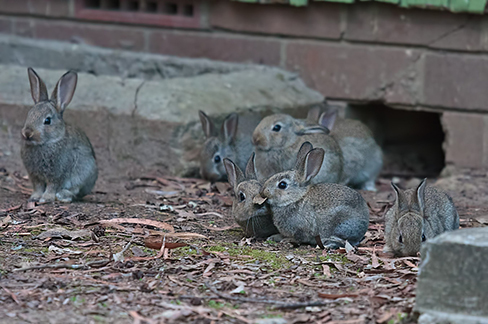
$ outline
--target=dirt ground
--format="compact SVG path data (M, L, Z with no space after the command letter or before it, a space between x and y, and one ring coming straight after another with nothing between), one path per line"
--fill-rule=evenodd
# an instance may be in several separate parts
M158 173L106 178L102 174L93 194L78 203L35 205L26 203L31 187L21 164L3 165L0 158L0 307L0 323L306 323L407 323L416 321L416 314L412 312L415 300L415 288L419 258L395 258L383 253L383 215L393 198L388 179L379 179L377 193L361 192L371 206L371 222L365 239L359 247L351 251L342 250L329 252L308 246L294 247L288 243L276 243L246 238L233 221L230 212L231 201L229 185L222 183L212 185L199 179L178 179ZM435 183L452 195L459 211L462 227L484 226L488 223L486 197L488 179L485 172L465 170L449 172ZM419 179L398 179L403 188L418 184Z

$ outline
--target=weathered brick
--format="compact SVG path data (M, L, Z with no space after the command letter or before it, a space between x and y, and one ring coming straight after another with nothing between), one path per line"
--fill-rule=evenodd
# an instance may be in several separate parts
M341 32L341 11L344 6L339 4L310 2L308 6L302 7L298 7L279 5L258 5L221 0L219 1L212 1L209 13L209 21L211 26L238 31L262 33L323 38L340 38Z
M414 9L405 9L385 4L358 3L353 6L348 6L347 27L344 37L350 40L355 40L386 43L403 44L410 44L460 50L480 50L482 46L481 41L481 25L482 17L471 16L466 14L455 14L448 12L436 10Z
M377 100L391 98L409 104L415 101L416 92L407 95L408 91L396 94L402 87L398 85L403 77L408 77L412 69L416 68L416 61L419 55L418 51L387 48L379 48L371 46L355 46L314 42L292 41L287 44L285 68L299 72L307 84L331 98L345 98L355 100Z
M10 18L6 18L2 17L1 19L0 17L0 33L4 33L9 34L12 32L12 22Z
M159 31L151 34L149 47L151 52L169 55L198 58L206 58L218 60L237 62L249 62L272 65L278 65L280 61L280 41L276 40L265 40L254 37L231 36L206 33Z
M0 0L0 12L9 13L31 14L49 16L69 16L69 9L70 3L74 0Z
M35 36L35 23L34 21L30 19L18 18L14 18L13 21L12 32L16 35L24 37L31 37L31 38Z
M483 115L453 112L445 112L442 117L442 121L443 127L446 133L445 150L446 155L445 158L446 163L451 163L457 166L464 167L472 167L476 168L483 167L488 151L484 151L484 143L485 121Z
M488 110L488 92L483 90L488 82L488 58L481 56L477 56L453 54L426 54L424 84L424 104L435 106L466 109Z
M87 24L75 22L47 21L40 20L35 21L36 34L36 38L43 38L76 42L81 42L93 45L112 48L119 48L133 50L143 50L145 46L144 36L144 32L139 29L98 24Z

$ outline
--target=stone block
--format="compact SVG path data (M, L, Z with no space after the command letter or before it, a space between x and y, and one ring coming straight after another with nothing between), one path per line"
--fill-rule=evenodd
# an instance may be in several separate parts
M73 0L0 0L0 12L6 13L25 14L30 14L54 17L62 17L69 16L69 11L70 5Z
M339 4L311 2L306 6L302 7L297 7L277 4L271 5L258 6L251 4L219 0L210 2L209 20L210 26L236 31L269 34L276 34L290 36L300 36L318 38L326 38L339 39L341 35L341 13L344 6Z
M420 266L419 277L417 285L415 309L423 314L427 314L420 323L488 323L488 280L486 275L488 268L488 227L464 229L446 233L426 242L421 249L422 261Z

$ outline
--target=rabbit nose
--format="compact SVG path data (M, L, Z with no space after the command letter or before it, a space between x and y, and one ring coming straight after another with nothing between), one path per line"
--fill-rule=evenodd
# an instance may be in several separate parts
M22 135L25 140L31 140L32 136L33 138L33 133L32 129L28 128L22 130Z

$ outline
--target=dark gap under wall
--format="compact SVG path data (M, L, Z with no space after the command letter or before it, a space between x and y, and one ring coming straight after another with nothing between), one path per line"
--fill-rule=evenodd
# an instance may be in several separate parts
M374 104L364 105L349 105L345 113L347 117L361 120L367 124L373 132L378 143L382 147L384 155L384 163L382 175L388 177L394 176L407 177L434 177L439 175L445 165L445 157L443 146L445 137L441 122L441 114L429 112L408 110L393 109L381 104Z

